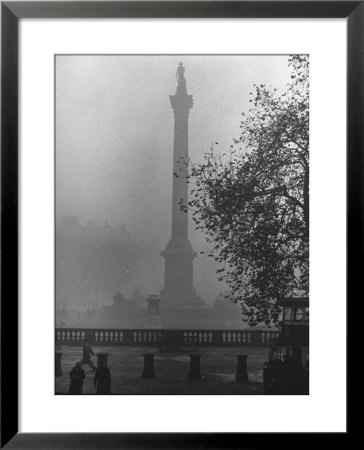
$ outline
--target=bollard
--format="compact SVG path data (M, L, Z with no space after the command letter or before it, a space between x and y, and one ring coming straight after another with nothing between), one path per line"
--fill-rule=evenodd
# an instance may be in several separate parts
M190 367L189 378L190 380L194 380L201 379L200 364L200 362L201 354L190 354Z
M62 375L62 369L61 362L62 352L55 352L55 376L57 377Z
M60 340L56 340L55 346L55 350L59 352L61 351L61 344Z
M235 379L236 382L240 382L247 381L248 379L247 365L247 361L248 355L244 354L240 354L242 355L236 355L237 359L237 370L236 374Z
M103 362L105 367L107 367L108 363L107 359L109 354L107 353L97 353L97 365L99 368L102 362Z
M153 378L155 377L154 366L154 358L155 354L151 353L145 353L144 355L143 353L144 361L144 369L142 374L142 378Z

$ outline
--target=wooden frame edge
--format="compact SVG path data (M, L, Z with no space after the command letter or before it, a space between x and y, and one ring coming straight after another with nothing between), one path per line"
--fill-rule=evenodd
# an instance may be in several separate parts
M18 154L18 19L23 18L90 18L125 17L155 18L159 17L198 18L212 17L221 18L241 17L254 18L348 18L348 77L347 158L348 189L347 240L348 249L347 272L348 298L354 298L363 272L363 233L364 195L363 174L364 164L362 151L364 142L364 90L363 86L364 64L364 10L363 1L317 1L193 2L1 2L1 61L2 65L1 84L1 223L1 265L2 269L1 304L1 448L75 448L103 448L106 438L109 448L160 448L166 445L176 448L229 448L241 448L241 433L153 433L141 433L137 435L126 433L69 433L65 434L51 433L18 433L18 375L18 348ZM244 435L244 445L260 445L263 439L271 439L272 433L251 434ZM302 444L307 443L312 435L307 433L299 439ZM279 439L283 446L291 434L280 435ZM16 324L11 324L9 318L16 318ZM5 370L4 363L11 367L11 371Z

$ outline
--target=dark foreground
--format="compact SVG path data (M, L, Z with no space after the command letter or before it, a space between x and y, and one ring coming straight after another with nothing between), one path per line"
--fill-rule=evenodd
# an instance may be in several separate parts
M269 349L265 347L245 347L229 349L197 349L201 356L201 380L190 381L188 377L190 365L190 351L168 352L159 352L157 348L105 347L93 347L95 353L102 352L109 353L108 362L112 377L111 394L148 395L152 394L195 395L206 395L210 394L221 395L258 395L263 394L262 373L263 365L267 358ZM55 389L56 394L67 394L70 380L69 373L76 362L81 359L81 348L63 346L62 350L62 376L56 378ZM235 383L236 354L247 354L249 382ZM145 379L141 378L144 362L143 353L155 353L154 362L155 378ZM92 369L88 366L84 366L86 377L83 387L83 394L95 394ZM93 357L94 364L97 358Z

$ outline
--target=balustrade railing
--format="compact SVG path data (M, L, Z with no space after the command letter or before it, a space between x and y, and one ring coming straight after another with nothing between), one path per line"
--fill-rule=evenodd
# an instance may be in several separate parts
M182 345L201 346L269 346L278 336L278 331L252 330L190 330L186 329L176 330L162 329L164 330L148 329L97 329L75 328L56 328L56 343L66 345L80 345L85 338L91 345L140 346Z

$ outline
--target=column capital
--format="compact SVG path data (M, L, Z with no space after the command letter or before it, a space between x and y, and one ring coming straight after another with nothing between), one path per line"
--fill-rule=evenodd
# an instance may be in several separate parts
M188 113L190 108L191 110L193 106L193 97L192 95L184 94L178 94L174 95L169 96L171 104L172 107L175 113L181 112L185 112Z

